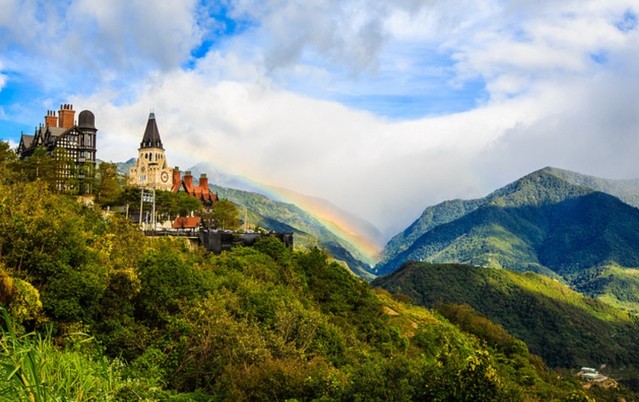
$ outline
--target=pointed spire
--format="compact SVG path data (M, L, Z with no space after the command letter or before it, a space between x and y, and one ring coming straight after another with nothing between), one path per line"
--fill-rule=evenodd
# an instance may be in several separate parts
M160 138L159 132L155 118L154 112L150 112L143 138L140 147L143 148L158 148L163 149L162 142Z

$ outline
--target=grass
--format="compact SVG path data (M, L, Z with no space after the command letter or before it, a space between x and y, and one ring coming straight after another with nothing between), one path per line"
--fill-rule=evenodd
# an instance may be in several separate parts
M109 362L104 356L95 359L81 350L84 344L90 343L93 339L83 334L77 334L76 345L77 350L58 350L52 343L49 335L44 336L34 333L18 334L7 311L0 307L3 320L0 335L0 401L21 401L38 402L52 400L95 401L106 401L113 400L117 390L123 383L119 375L120 365L118 361Z
M4 308L0 309L6 329L2 328L0 343L0 373L3 383L0 387L0 396L14 397L18 400L26 400L34 402L47 401L46 389L41 378L41 363L35 347L37 339L30 335L18 336L13 326L8 313Z

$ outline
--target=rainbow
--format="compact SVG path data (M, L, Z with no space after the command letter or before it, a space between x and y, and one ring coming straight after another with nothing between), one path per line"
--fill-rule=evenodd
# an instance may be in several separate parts
M258 181L237 175L245 183L250 186L252 191L262 194L274 200L293 204L301 209L323 224L336 235L350 243L359 254L358 258L362 258L366 263L374 265L383 246L363 232L348 214L338 209L327 201L321 199L308 196L280 187L264 184L268 180ZM207 157L194 158L193 154L188 155L178 152L183 158L177 159L205 161L212 159ZM210 184L217 184L215 176L210 176ZM196 150L195 153L202 154L205 150ZM225 171L218 166L214 165L216 170Z

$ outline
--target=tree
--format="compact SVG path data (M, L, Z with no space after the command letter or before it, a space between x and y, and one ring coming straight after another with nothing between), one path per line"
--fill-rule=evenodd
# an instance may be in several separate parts
M179 192L177 193L172 193L175 199L176 203L176 209L172 211L171 210L172 214L178 214L182 216L187 216L192 212L199 213L203 207L201 203L197 198L190 195L184 192Z
M18 160L17 155L11 148L8 142L0 141L0 180L6 182L10 182L14 180L15 174L15 166Z
M25 179L29 181L41 180L46 183L50 190L55 189L56 179L55 161L47 152L44 148L38 147L21 165Z
M228 200L224 199L214 203L209 212L205 214L205 219L210 219L210 226L220 229L234 230L238 228L240 224L239 217L239 211L235 204Z
M116 205L123 190L122 189L118 182L118 178L117 165L114 163L110 163L102 162L98 168L98 179L95 191L97 201L101 204L111 206Z

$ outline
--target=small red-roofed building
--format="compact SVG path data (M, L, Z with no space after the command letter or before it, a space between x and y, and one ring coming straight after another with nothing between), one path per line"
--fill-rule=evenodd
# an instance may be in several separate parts
M195 230L199 228L202 220L201 217L189 216L185 217L178 217L174 220L172 225L173 229L191 230Z

